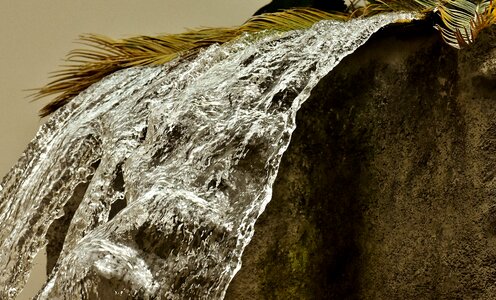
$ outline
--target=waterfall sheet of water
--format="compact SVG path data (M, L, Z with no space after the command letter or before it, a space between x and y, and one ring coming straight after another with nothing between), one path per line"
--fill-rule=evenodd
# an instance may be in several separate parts
M374 32L390 23L413 18L412 14L392 13L347 22L321 21L309 29L284 33L266 32L247 36L226 45L210 47L192 59L174 61L164 66L133 68L117 72L91 87L54 115L40 130L16 165L0 184L0 293L0 299L13 299L22 288L32 267L33 258L54 236L63 239L63 247L46 284L38 295L38 299L221 299L234 275L241 266L241 255L252 236L255 222L271 198L271 190L281 158L290 141L295 125L296 112L313 87L345 57L362 45ZM71 220L69 205L75 210ZM65 214L66 224L58 222Z

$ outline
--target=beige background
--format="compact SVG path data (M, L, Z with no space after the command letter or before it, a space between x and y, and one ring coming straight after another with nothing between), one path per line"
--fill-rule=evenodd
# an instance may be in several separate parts
M187 28L193 28L201 26L224 26L239 25L269 0L150 0L146 1L130 0L32 0L26 1L0 0L0 168L0 179L11 168L35 133L40 123L37 113L40 108L47 100L30 103L29 92L23 90L43 86L48 80L49 72L56 70L67 52L77 46L74 42L80 33L98 33L116 37L123 37L139 34L155 34L180 32Z
M182 32L184 28L192 28L202 26L225 26L238 25L248 18L256 9L271 1L265 0L111 0L0 0L0 175L1 179L15 163L28 143L34 136L41 122L37 114L38 110L47 100L32 103L27 96L31 93L22 90L39 87L48 81L48 73L57 69L66 53L77 46L73 43L80 33L98 33L116 37L123 37L139 34L152 34ZM39 285L43 278L43 258L40 254L37 265L38 269L31 286ZM19 299L28 299L32 292L23 292Z

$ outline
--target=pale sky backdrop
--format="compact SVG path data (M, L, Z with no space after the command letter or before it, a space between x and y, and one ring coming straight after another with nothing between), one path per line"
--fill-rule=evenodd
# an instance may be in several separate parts
M37 112L48 100L33 102L27 96L31 93L22 90L40 87L48 82L49 72L57 70L65 55L72 49L78 47L74 42L81 33L98 33L117 38L141 34L149 35L180 32L187 28L196 28L200 26L228 26L239 25L248 18L259 8L271 1L267 0L0 0L0 180L16 162L27 145L34 136L41 122ZM18 299L28 299L44 279L43 272L43 257L39 255L36 273L30 280L29 292L24 291Z
M17 160L26 146L33 137L41 123L37 115L38 111L48 100L30 102L29 92L23 90L40 87L48 82L49 72L57 70L65 55L72 49L78 47L74 42L81 33L97 33L119 38L141 34L178 33L187 28L196 28L200 26L226 26L239 25L270 0L42 0L0 0L0 180L4 176Z

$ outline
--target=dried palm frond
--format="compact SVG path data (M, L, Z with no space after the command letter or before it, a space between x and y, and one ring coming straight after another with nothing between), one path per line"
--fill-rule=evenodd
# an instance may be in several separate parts
M124 68L135 66L163 64L183 55L196 53L198 50L213 44L222 44L233 40L245 33L259 32L266 30L285 31L308 28L318 21L329 19L340 20L346 20L359 16L366 16L388 11L415 11L425 15L435 12L439 14L443 24L437 26L444 40L450 45L457 48L461 48L473 42L480 31L496 22L496 4L491 0L482 0L477 4L467 0L369 0L364 7L358 7L347 14L341 13L331 13L309 8L298 8L255 16L239 27L225 28L207 28L189 31L179 34L164 35L155 37L141 36L118 40L98 35L86 35L81 37L81 43L90 48L76 49L68 55L65 69L54 74L53 81L37 91L36 98L52 95L58 95L39 112L41 116L49 115L85 89L110 74Z
M186 53L192 53L213 44L228 42L248 32L259 32L265 30L287 31L307 28L319 21L327 19L342 20L350 19L348 15L339 13L331 13L309 8L298 8L275 13L266 14L253 17L239 27L227 28L207 28L188 31L184 33L159 36L158 37L140 36L120 40L116 40L99 35L85 35L80 38L82 44L90 48L76 49L69 54L66 60L69 64L65 66L64 70L54 73L53 80L44 87L38 90L35 96L37 99L49 95L58 95L40 111L40 116L47 116L65 104L74 97L94 83L106 76L121 69L136 66L164 64Z
M465 0L453 0L438 8L444 26L438 25L436 26L441 32L443 38L447 44L459 49L467 46L475 40L480 31L496 22L496 4L491 0L485 0L475 3Z
M415 11L421 13L431 11L442 0L436 1L438 0L369 0L366 6L359 8L363 11L359 15L372 15L385 12L398 11Z

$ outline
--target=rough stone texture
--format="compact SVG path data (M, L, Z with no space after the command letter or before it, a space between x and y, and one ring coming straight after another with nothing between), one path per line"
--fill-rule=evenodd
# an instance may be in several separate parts
M273 199L256 225L254 238L245 251L242 268L231 284L225 299L496 299L496 30L484 32L474 46L460 52L443 44L437 33L430 29L417 26L412 29L406 28L385 30L343 62L319 84L298 114L298 125L289 148L284 157L274 189Z

